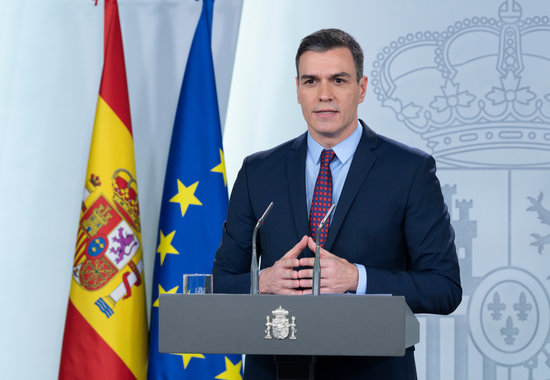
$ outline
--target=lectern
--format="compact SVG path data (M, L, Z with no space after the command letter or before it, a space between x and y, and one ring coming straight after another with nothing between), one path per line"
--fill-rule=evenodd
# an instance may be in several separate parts
M406 348L419 342L419 323L402 296L370 295L326 295L308 296L209 294L162 294L159 303L159 351L166 353L208 353L241 354L298 355L310 356L333 355L360 356L404 356Z

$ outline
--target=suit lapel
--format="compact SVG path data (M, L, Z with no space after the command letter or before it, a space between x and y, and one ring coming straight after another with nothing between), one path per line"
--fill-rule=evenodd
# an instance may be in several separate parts
M333 243L346 216L361 186L365 180L371 168L377 157L377 153L373 150L377 145L377 140L376 135L372 130L368 128L364 122L360 121L363 127L363 132L359 143L352 159L352 162L348 173L330 226L325 247L329 251L331 250Z
M291 149L287 155L286 161L287 173L287 181L291 204L291 208L298 238L308 234L308 222L305 183L305 163L307 147L306 133L296 139Z

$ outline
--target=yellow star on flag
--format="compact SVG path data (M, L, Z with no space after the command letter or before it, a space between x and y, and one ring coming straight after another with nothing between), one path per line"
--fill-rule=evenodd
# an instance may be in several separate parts
M160 261L161 265L163 265L164 260L167 254L179 254L179 252L171 244L174 237L176 231L175 230L165 236L161 229L160 234L160 240L159 245L157 249L157 254L158 252L161 256Z
M242 380L241 372L241 367L242 361L240 361L236 364L234 365L229 358L225 357L225 360L226 370L215 377L216 379L229 380Z
M199 199L196 198L194 194L198 185L198 181L188 187L184 186L182 182L178 178L177 182L178 188L178 193L171 198L169 202L179 203L181 208L182 218L185 214L189 205L202 205Z
M204 355L200 354L172 354L174 355L178 355L182 357L183 361L184 369L186 369L189 363L192 358L199 358L204 359L205 357Z
M178 286L175 287L167 291L166 292L160 284L159 285L159 296L162 294L174 294L177 292ZM157 300L153 303L153 307L159 307L159 300L157 297Z
M226 174L225 165L224 155L222 149L219 149L220 158L220 162L218 165L211 169L212 172L217 172L223 174L224 184L227 188L227 178Z

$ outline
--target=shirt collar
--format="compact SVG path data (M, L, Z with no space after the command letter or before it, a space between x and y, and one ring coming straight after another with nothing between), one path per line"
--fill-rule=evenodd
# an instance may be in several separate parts
M336 154L336 158L344 165L353 155L358 145L362 135L362 126L358 123L355 131L343 141L333 147L332 149ZM307 143L308 155L313 158L315 163L319 165L321 153L325 148L315 140L313 138L308 131L307 136Z

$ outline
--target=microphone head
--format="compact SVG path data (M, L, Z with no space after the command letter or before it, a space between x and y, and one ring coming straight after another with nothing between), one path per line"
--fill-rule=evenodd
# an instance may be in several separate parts
M335 204L332 204L331 206L319 224L316 231L316 244L319 245L320 237L320 232L326 223L331 214L335 207Z
M258 220L256 226L256 228L258 228L263 224L266 217L267 216L274 205L274 202L270 202L270 203L267 208L264 212L262 216Z

